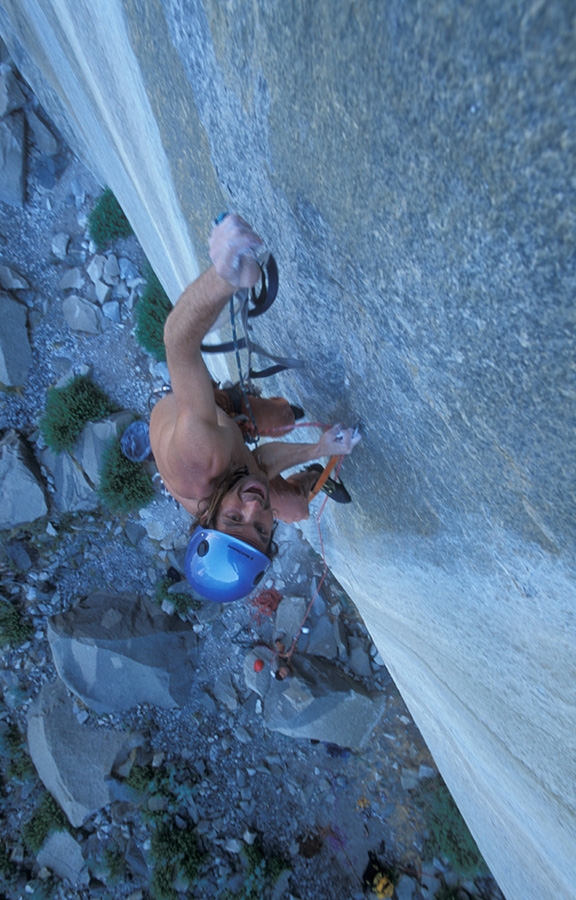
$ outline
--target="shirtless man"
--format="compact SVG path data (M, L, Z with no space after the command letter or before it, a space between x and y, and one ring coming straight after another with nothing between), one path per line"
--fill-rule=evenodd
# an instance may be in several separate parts
M352 430L337 425L325 432L316 443L267 442L252 451L245 444L239 424L218 405L218 395L200 352L203 340L236 289L253 287L261 277L257 257L263 242L239 216L227 215L213 230L208 247L213 265L185 289L166 321L164 335L172 392L159 401L151 413L150 439L155 461L166 488L198 521L187 550L185 567L188 581L203 598L223 602L237 600L249 594L265 573L274 551L273 534L275 517L289 523L308 518L308 496L318 477L318 471L305 470L285 479L280 474L288 468L327 456L349 454L359 439ZM259 433L294 424L294 411L282 398L250 398Z

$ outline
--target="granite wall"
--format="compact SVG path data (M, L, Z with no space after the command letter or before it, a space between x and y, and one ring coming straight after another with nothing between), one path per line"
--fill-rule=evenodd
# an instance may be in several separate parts
M575 539L575 264L576 18L572 0L494 0L464 5L457 0L286 2L277 0L110 0L0 0L0 30L23 73L78 152L117 195L172 299L206 262L206 237L213 214L228 206L251 220L275 252L281 271L281 297L258 327L259 342L308 360L306 372L279 376L275 385L317 420L364 420L366 438L342 473L356 503L329 509L322 520L330 565L357 604L508 900L573 897L576 882Z

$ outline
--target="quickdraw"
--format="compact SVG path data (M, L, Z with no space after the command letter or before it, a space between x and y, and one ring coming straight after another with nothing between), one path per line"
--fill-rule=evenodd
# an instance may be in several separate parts
M269 253L260 264L261 280L259 291L255 288L238 290L230 299L230 317L233 337L232 341L215 344L201 344L201 350L206 353L219 353L234 352L238 371L238 379L248 413L252 433L247 442L257 445L259 438L254 415L250 403L250 395L254 393L251 383L251 379L268 377L290 368L303 368L304 362L298 359L273 355L251 339L249 319L261 315L270 308L277 296L279 281L278 268L273 254ZM256 371L252 366L252 353L272 360L274 364L262 370ZM243 350L247 351L247 367L243 370L240 354ZM239 337L237 333L237 319L241 321L244 337Z

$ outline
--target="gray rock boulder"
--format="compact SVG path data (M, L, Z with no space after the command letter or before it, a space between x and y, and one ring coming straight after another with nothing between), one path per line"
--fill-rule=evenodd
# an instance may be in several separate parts
M0 120L0 201L12 206L19 207L23 206L25 198L25 121L23 113L16 112Z
M26 279L8 265L0 265L0 286L6 290L27 290L31 287Z
M21 108L25 101L24 95L19 85L15 75L10 65L4 62L0 64L0 118L16 110Z
M8 431L0 442L0 493L2 500L0 507L0 529L9 529L24 523L31 522L46 515L48 510L39 467L29 449L14 431Z
M40 454L41 462L50 472L54 480L54 504L60 512L72 512L89 511L97 508L99 501L93 485L88 480L81 467L68 451L57 454L47 449Z
M292 673L282 681L269 677L275 661L268 648L258 647L246 656L244 670L247 686L262 696L265 722L270 729L292 737L320 740L359 751L366 745L372 731L385 711L386 698L382 692L369 692L360 684L326 661L297 654L292 657ZM258 658L264 662L264 668L255 672L254 663Z
M95 284L102 280L102 275L104 267L106 261L106 257L100 254L96 254L91 260L87 267L87 273L91 281Z
M123 711L143 702L166 708L179 708L187 702L193 680L197 638L190 625L167 615L148 601L132 594L115 594L99 591L80 601L73 609L49 619L48 636L56 668L64 683L91 708L99 713Z
M67 879L72 885L89 883L89 873L82 852L81 846L67 830L50 833L37 855L37 862L40 868L46 867L61 879Z
M70 242L70 235L64 232L58 232L53 238L51 247L53 255L58 259L63 260L66 258L68 249Z
M89 816L109 803L112 798L107 781L117 755L131 738L125 733L92 729L79 723L74 713L72 701L61 681L44 686L28 712L28 743L31 757L43 783L57 801L74 827L80 827Z
M105 317L118 325L121 321L120 306L118 300L110 300L112 301L102 303L102 312Z
M2 324L0 331L0 382L8 386L15 386L24 384L32 361L32 353L27 328L27 312L26 307L6 294L0 291L0 320Z
M102 281L96 281L94 284L96 298L100 304L105 304L111 296L111 290L110 286L106 284Z
M281 640L287 651L292 643L304 618L309 601L305 597L287 596L280 602L276 611L274 635L276 639ZM302 636L299 642L300 649L301 647Z
M60 281L60 286L62 290L79 290L83 287L85 282L81 270L76 267L69 269L65 272Z
M87 424L71 452L73 458L88 478L92 487L99 488L102 469L103 454L110 441L118 436L124 425L128 424L133 417L129 411L123 411L97 422L91 422Z
M29 128L32 133L35 143L39 150L48 157L53 156L58 153L59 148L57 139L35 112L30 109L27 113L27 120Z
M95 334L100 332L101 313L94 305L76 295L70 295L63 300L62 307L63 315L71 330Z
M113 286L118 283L120 276L120 270L118 260L114 254L110 254L105 260L102 275L102 280L108 285Z

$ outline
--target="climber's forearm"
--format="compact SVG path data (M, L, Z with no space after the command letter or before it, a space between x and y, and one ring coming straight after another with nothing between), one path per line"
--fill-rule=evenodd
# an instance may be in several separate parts
M258 463L265 471L269 480L291 467L318 459L322 455L320 443L304 443L270 442L262 445L253 453Z
M185 366L190 360L191 356L199 356L202 342L205 336L215 323L220 313L236 289L219 276L213 265L187 287L183 292L167 319L164 328L164 340L166 348L168 365L171 372L173 367Z

